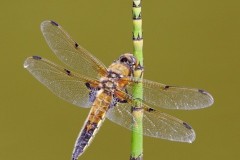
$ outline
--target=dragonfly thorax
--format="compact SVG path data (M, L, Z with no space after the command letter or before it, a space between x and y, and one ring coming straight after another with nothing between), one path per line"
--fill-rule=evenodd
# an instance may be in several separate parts
M104 77L100 79L101 84L103 89L110 92L114 92L117 86L117 81L113 78Z

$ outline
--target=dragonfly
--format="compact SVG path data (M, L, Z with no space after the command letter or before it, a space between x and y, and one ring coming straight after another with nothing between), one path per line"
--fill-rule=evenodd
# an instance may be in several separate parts
M49 46L58 58L74 71L71 71L39 56L28 57L24 63L24 67L39 81L57 96L77 106L90 109L88 116L76 140L72 155L72 160L77 160L84 152L89 145L102 124L106 118L113 122L126 128L132 130L132 123L135 119L132 115L132 106L138 101L142 101L142 108L144 112L143 117L143 130L142 134L147 136L175 141L192 143L195 139L195 133L191 126L187 123L163 112L155 109L159 107L167 109L192 110L203 108L212 105L214 101L212 96L206 91L200 89L172 86L159 83L143 79L142 82L144 91L142 100L133 99L132 92L133 84L140 82L133 78L133 73L138 64L136 59L132 54L128 53L123 54L108 67L107 67L88 51L81 46L71 38L69 34L57 23L53 21L44 21L41 25L41 30L46 41Z

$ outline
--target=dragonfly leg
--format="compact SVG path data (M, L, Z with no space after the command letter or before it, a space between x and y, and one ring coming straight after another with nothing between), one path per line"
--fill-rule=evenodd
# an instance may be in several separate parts
M136 73L139 75L137 76L136 76L133 74L133 77L138 77L140 80L142 78L144 70L144 67L139 63L135 69L136 70L132 73ZM138 74L138 73L139 73L140 74ZM135 81L135 83L136 83L136 82Z
M117 103L127 103L127 100L123 99L119 99L119 98L113 95L113 96L112 100L110 104L110 108L111 108L117 105Z

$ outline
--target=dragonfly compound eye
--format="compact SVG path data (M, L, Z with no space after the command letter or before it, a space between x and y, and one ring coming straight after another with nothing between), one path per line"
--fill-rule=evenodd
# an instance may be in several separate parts
M121 63L129 63L127 58L125 57L121 57L120 60Z

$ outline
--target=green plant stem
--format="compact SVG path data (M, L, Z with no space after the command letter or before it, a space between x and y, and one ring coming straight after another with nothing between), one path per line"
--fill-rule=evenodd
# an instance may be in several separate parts
M134 72L134 77L138 79L142 79L143 77L143 51L142 53L143 47L142 27L141 6L141 0L133 0L133 29L133 54L136 58L137 60L138 66ZM143 110L141 106L141 101L139 101L134 105L136 106L132 106L133 123L132 130L131 153L130 160L142 160L143 158L143 136L142 132L143 128L142 120L143 116ZM143 99L143 94L142 83L135 83L133 87L133 97L136 99Z

